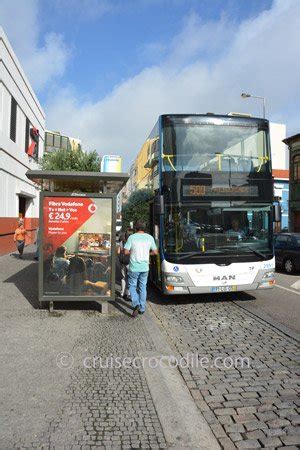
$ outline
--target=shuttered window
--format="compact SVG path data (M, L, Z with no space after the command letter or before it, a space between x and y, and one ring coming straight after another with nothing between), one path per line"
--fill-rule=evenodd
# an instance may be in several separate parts
M11 106L10 125L10 139L15 142L16 142L16 133L17 115L17 103L13 96L12 98L11 96Z
M26 116L26 120L25 135L25 150L26 154L29 146L29 140L30 126L30 122L28 118Z
M300 155L295 155L293 159L293 180L296 181L300 181Z

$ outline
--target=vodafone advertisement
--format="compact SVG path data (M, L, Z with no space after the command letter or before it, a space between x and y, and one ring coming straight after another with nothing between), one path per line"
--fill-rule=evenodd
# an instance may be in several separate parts
M43 235L42 239L43 265L43 296L100 296L109 297L111 293L111 242L112 220L112 198L63 196L44 196L43 201Z

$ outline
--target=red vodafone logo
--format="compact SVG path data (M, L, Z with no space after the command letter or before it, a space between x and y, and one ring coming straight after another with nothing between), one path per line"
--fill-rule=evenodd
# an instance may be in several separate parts
M97 208L96 204L94 203L90 204L88 207L88 211L93 214L96 212Z

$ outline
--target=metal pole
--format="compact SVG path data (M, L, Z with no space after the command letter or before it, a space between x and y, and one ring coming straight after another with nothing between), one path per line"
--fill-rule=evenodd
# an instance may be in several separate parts
M265 97L259 96L250 95L250 97L260 99L263 101L263 118L265 118Z
M242 96L244 98L252 98L261 99L263 102L263 117L265 120L265 97L252 95L247 93L242 93L241 97Z

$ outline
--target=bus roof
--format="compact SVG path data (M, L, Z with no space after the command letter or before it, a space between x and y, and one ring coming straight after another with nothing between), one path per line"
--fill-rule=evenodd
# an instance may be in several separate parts
M209 123L213 123L215 119L220 119L225 122L232 123L240 123L244 125L248 123L259 124L262 126L268 126L269 122L267 119L255 117L246 117L243 115L235 115L207 113L205 114L191 113L193 114L163 114L159 116L163 124L169 119L178 123L186 121L188 118L192 119L197 122Z

